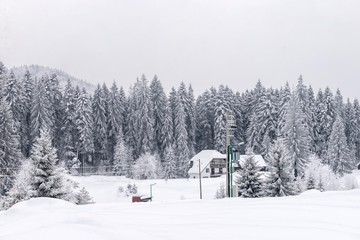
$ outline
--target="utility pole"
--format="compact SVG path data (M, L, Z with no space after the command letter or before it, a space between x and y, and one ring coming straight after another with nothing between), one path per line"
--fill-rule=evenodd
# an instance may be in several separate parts
M234 116L231 113L227 112L226 115L226 194L227 198L232 196L231 190L232 192L232 159L230 159L230 153L232 156L231 145L231 138L233 135L236 128L236 124Z
M200 192L200 199L202 199L202 190L201 175L201 163L199 158L198 162L199 168L199 178Z

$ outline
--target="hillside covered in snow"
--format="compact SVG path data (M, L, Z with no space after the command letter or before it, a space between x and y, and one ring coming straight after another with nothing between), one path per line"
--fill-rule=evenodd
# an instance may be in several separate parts
M87 188L97 203L88 205L79 206L57 199L37 198L16 204L8 210L0 212L0 239L12 240L73 239L100 240L133 239L146 239L150 240L169 239L173 240L194 239L274 239L278 240L290 238L296 240L310 239L345 240L360 239L360 226L358 219L360 212L360 190L329 192L322 193L316 190L307 191L297 196L277 198L269 198L247 199L242 198L224 199L213 199L216 189L225 178L204 179L204 200L198 200L198 183L197 179L151 180L132 180L121 177L88 176L90 177L73 177ZM125 197L118 192L119 187L129 184L136 184L140 194L148 194L150 183L158 183L153 187L154 201L146 203L131 203L131 197Z

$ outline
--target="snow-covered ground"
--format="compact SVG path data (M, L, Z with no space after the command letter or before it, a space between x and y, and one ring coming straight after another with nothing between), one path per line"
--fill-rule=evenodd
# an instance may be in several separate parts
M281 239L317 239L335 240L360 239L360 189L348 191L330 192L321 193L315 190L308 191L298 196L278 198L242 199L240 198L213 200L216 190L225 178L209 179L203 179L203 200L199 200L199 192L198 179L156 180L139 181L126 179L121 177L108 177L93 176L73 178L86 187L97 203L92 205L78 206L60 200L43 198L33 199L17 204L7 211L0 212L0 240L33 240L43 239L62 240L81 239L92 240L147 239L154 240L169 239L173 240L196 239ZM153 189L154 201L146 203L131 203L131 198L126 198L118 192L119 185L125 187L129 183L138 185L140 194L149 194L149 184L156 183Z

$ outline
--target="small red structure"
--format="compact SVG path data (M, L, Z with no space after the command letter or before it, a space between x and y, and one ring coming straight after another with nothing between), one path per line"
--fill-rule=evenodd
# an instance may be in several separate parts
M132 196L132 202L141 202L141 197L139 196Z

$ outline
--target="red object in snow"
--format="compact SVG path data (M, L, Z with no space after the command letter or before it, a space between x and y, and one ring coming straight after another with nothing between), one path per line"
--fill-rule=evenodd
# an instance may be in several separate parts
M139 196L132 196L132 202L141 202L141 197Z

